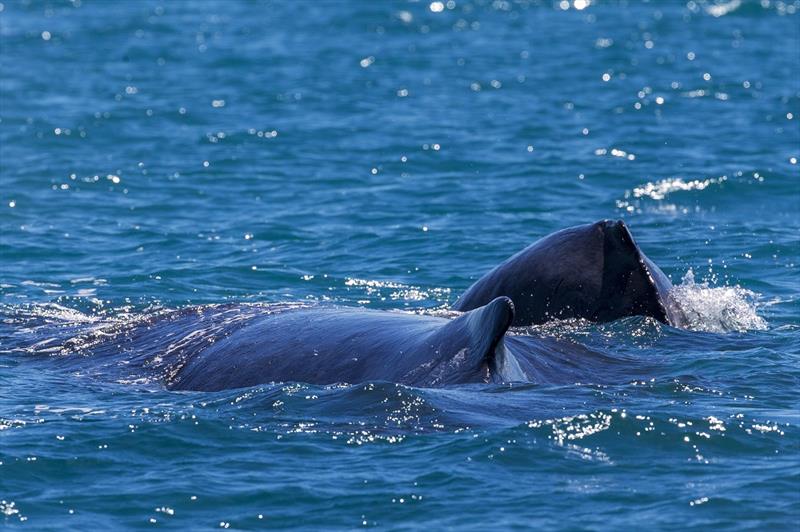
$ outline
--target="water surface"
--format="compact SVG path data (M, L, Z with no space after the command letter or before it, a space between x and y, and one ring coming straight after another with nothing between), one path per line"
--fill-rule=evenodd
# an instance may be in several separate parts
M464 0L437 2L35 2L3 0L0 16L0 496L3 525L24 528L408 528L691 528L792 529L800 518L800 286L797 279L800 256L800 5L797 1L665 2L520 2ZM214 393L167 392L158 382L125 378L122 368L89 358L77 365L64 364L93 338L122 333L141 321L191 305L237 304L245 308L300 301L441 313L483 272L543 235L561 228L605 218L623 218L646 253L673 279L692 318L692 330L679 330L637 317L606 325L558 323L520 332L576 339L603 353L607 360L575 369L575 383L418 389L382 382L321 387L287 383ZM204 339L215 332L189 330Z

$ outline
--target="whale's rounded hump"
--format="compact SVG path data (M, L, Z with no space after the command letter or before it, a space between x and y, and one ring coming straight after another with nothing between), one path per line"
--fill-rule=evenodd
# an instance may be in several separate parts
M594 223L567 228L545 237L505 261L473 284L455 304L455 310L466 311L482 305L499 296L511 297L516 307L515 325L521 326L543 323L552 319L582 318L593 321L611 321L625 316L640 315L651 316L665 323L680 324L680 310L670 296L671 283L661 270L647 258L638 246L623 220L602 220Z

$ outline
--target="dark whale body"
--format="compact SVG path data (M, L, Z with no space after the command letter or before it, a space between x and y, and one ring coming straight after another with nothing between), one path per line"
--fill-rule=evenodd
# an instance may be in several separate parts
M582 318L597 322L606 322L629 316L644 315L674 326L681 326L686 321L683 313L671 294L672 284L666 276L639 248L623 221L604 221L568 228L545 237L503 262L478 280L454 304L454 310L466 311L476 308L500 296L511 297L516 309L514 326L522 326L540 324L552 319Z
M459 384L520 382L545 384L562 384L578 382L615 382L633 379L630 364L585 347L573 341L511 334L507 331L514 318L514 305L508 298L500 297L484 306L453 319L404 313L345 307L295 307L259 315L212 342L201 342L188 349L182 348L170 362L166 377L167 388L174 390L214 391L278 382L301 382L309 384L358 383L384 381L422 387L440 387ZM174 327L169 322L153 323L133 336L134 343L151 343L150 335L163 327Z
M168 382L168 388L180 390L217 390L249 386L271 382L298 381L312 384L351 383L386 381L419 386L435 386L476 382L498 382L523 378L502 346L504 334L513 321L513 303L507 298L497 298L486 305L452 320L429 316L354 308L305 307L262 315L225 337L189 356Z
M506 383L569 384L577 382L612 383L641 377L641 371L633 361L588 348L571 340L514 334L507 330L513 319L513 303L507 298L499 298L485 306L452 319L423 315L358 308L290 303L243 305L231 304L188 307L141 316L129 323L112 322L59 341L48 336L45 342L49 363L80 375L129 384L165 386L173 390L213 391L292 381L321 385L341 383L390 382L421 387L437 387L475 383Z

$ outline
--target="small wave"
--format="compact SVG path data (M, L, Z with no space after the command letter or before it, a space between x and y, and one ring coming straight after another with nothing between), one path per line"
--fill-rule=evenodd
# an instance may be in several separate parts
M717 178L697 179L687 181L682 178L669 178L653 182L649 182L626 191L624 195L624 200L617 200L617 207L633 211L634 207L628 200L637 200L643 198L648 198L658 201L665 199L667 195L679 191L703 190L714 184L719 184L727 181L727 176L722 176Z
M713 287L704 282L699 284L695 282L693 270L689 269L680 285L674 287L673 293L688 320L688 329L707 332L729 332L734 331L741 332L751 330L767 330L767 322L757 314L757 293L737 286Z
M0 314L5 323L13 324L18 326L22 326L33 323L41 324L46 323L92 323L97 322L100 318L83 312L77 309L67 307L57 303L41 303L37 304L15 306L4 304L0 306Z
M594 151L594 155L600 156L604 156L609 155L615 157L626 159L632 161L636 159L635 154L627 152L618 148L599 148Z
M563 319L557 318L538 324L511 328L512 332L525 335L553 337L554 338L569 338L575 335L581 335L586 336L595 328L597 324L583 318L569 318Z
M428 300L433 298L440 301L446 299L450 294L450 289L434 287L430 288L424 288L417 286L403 284L398 282L351 278L347 277L345 281L345 286L359 289L364 291L367 296L385 299L411 301L415 302Z
M623 199L616 200L616 207L627 212L641 212L642 200L652 200L659 203L675 192L702 191L714 185L720 185L728 180L728 176L720 176L711 178L686 180L679 177L664 179L646 183L625 191Z
M644 185L634 188L631 193L634 198L640 198L646 196L656 200L660 200L665 198L669 194L676 191L702 190L713 184L721 183L727 180L726 175L719 178L698 179L687 181L681 178L664 179L654 183L650 182Z
M730 13L735 11L740 8L742 4L741 0L732 0L725 3L710 5L705 8L708 13L713 16L718 18L726 15Z

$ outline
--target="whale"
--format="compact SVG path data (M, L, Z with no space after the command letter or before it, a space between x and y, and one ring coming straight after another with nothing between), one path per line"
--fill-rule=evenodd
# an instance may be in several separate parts
M514 320L514 304L508 297L498 297L486 305L452 318L364 308L315 306L286 308L261 313L211 341L203 341L188 349L181 348L165 378L167 389L179 391L216 391L276 383L295 382L317 385L387 382L425 388L440 388L454 385L523 383L562 384L581 382L615 382L629 380L636 365L588 348L572 340L517 334L508 329ZM143 333L148 336L159 329L158 324L150 324ZM153 345L150 339L135 342Z
M501 296L509 297L516 307L514 326L538 325L556 319L580 318L593 322L608 322L631 316L649 316L663 323L678 327L685 326L686 318L673 294L673 286L667 275L641 251L624 221L601 220L597 222L564 229L544 237L509 258L481 277L465 291L453 306L453 310L468 311L477 308Z
M34 345L36 352L47 356L48 363L85 378L180 391L215 391L292 382L320 385L389 382L428 389L458 385L522 383L553 384L626 382L643 374L636 361L587 347L569 338L528 335L510 328L515 312L511 299L501 296L483 307L452 317L405 312L330 305L324 303L212 304L134 315L129 322L116 320L98 326L90 325L82 333L59 340L43 330L48 338Z
M425 387L435 387L453 384L517 381L526 379L514 358L503 346L503 337L513 321L514 307L510 298L499 297L485 305L452 319L408 313L350 307L322 307L293 308L264 313L223 338L185 357L178 371L169 377L167 388L174 390L214 391L274 382L300 382L312 384L355 383L382 381Z
M642 253L623 221L604 221L568 228L545 237L502 263L478 280L454 305L460 314L453 318L423 314L321 304L216 305L191 307L145 315L131 323L112 322L109 330L99 329L69 338L62 344L47 342L47 351L71 356L58 357L60 365L83 374L114 376L117 382L158 382L175 391L214 391L283 382L298 382L322 385L384 381L419 387L437 387L477 383L533 383L614 382L632 375L629 365L569 339L548 337L516 329L554 319L583 318L593 321L610 321L629 316L649 316L665 323L680 326L683 315L671 292L672 286L665 274Z

